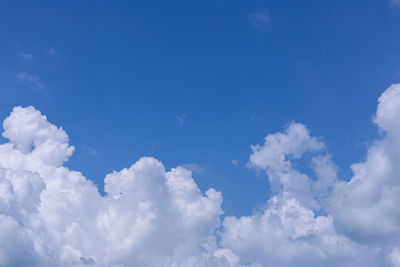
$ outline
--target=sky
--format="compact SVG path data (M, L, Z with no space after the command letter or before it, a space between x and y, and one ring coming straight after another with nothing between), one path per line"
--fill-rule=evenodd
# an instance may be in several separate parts
M400 160L398 133L400 113L400 79L400 0L274 1L11 1L5 0L0 5L0 121L4 121L0 143L0 177L6 186L0 188L5 200L0 203L0 220L17 234L8 238L0 233L0 244L23 239L0 252L0 266L64 266L93 264L100 266L166 266L215 266L288 266L300 262L305 266L353 266L357 264L376 266L400 266L400 211L396 207ZM166 228L153 217L182 222L184 230ZM74 221L62 216L64 200L78 211L69 215ZM158 242L167 230L164 240L172 239L174 253ZM26 248L26 259L17 259L15 247ZM88 224L104 222L103 230L89 230ZM98 242L111 244L100 253L93 249ZM126 235L132 237L114 251L112 247ZM38 217L47 226L39 231L34 222ZM73 194L65 199L52 196L67 191ZM53 252L41 246L46 242L55 246ZM129 226L132 220L138 223L137 230ZM274 216L279 216L280 226L274 224ZM293 227L301 221L303 228ZM285 236L275 235L273 229ZM193 210L183 209L188 204Z
M249 215L253 206L266 201L267 183L246 168L251 144L258 144L267 133L278 131L291 121L297 121L310 126L315 136L324 136L344 180L351 175L348 165L362 159L367 144L377 133L370 121L379 93L400 78L398 62L400 34L397 26L400 22L400 10L384 1L309 1L305 2L285 1L244 1L187 3L187 1L157 2L117 1L76 2L64 1L5 1L1 4L0 33L2 40L0 47L0 85L2 92L0 103L0 117L5 118L14 106L34 106L67 130L72 144L78 148L67 166L81 171L102 188L105 174L131 164L143 155L156 157L164 162L167 167L193 163L201 165L203 172L195 174L202 189L212 186L225 191L224 208L229 213ZM244 189L248 190L245 199L235 197Z

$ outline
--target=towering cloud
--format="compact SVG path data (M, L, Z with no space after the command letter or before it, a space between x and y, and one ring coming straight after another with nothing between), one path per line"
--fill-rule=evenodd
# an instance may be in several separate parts
M335 189L329 200L327 210L334 216L337 229L360 243L373 246L377 249L389 250L391 260L398 258L398 248L400 244L400 202L400 85L393 85L381 95L376 115L374 121L382 132L383 138L374 142L369 148L365 162L351 165L354 175L350 182L337 182ZM393 261L399 264L399 260Z
M267 208L259 213L249 217L226 217L223 224L223 234L221 243L224 247L229 247L245 261L254 261L259 262L261 266L352 266L359 264L368 265L372 259L368 259L367 251L347 237L337 233L333 224L334 220L330 215L316 215L324 213L323 203L330 189L336 181L336 174L334 166L328 155L324 155L324 144L315 137L311 137L310 133L304 125L297 123L291 123L283 133L278 133L266 136L264 145L253 146L253 152L250 157L250 166L266 171L271 185L275 194L267 203ZM317 153L311 161L318 180L314 180L294 168L292 162L301 158L304 153Z
M80 173L69 170L62 166L75 149L68 144L68 137L63 130L49 123L45 117L32 107L22 108L17 106L3 124L4 130L3 136L11 141L0 146L0 266L78 266L85 265L110 266L225 266L236 260L230 251L218 248L214 232L220 225L221 206L222 198L221 193L210 188L203 196L191 176L191 172L179 167L167 172L161 163L153 158L142 158L129 168L107 175L105 179L105 188L106 196L102 197L95 186Z
M374 121L382 132L382 138L371 144L365 161L351 166L354 176L344 180L337 177L336 168L321 139L312 136L306 126L292 122L283 132L267 135L263 144L253 146L248 166L266 173L273 195L263 209L245 217L223 216L221 193L213 189L201 192L193 180L191 171L181 167L166 170L160 161L153 158L142 158L128 168L112 172L105 177L105 196L100 195L95 185L80 173L62 166L74 152L65 130L48 122L46 117L32 107L15 107L3 124L3 136L10 141L0 146L0 266L157 266L189 267L222 266L226 267L263 266L400 266L400 162L400 85L393 85L382 94ZM310 172L298 167L301 163L312 167Z

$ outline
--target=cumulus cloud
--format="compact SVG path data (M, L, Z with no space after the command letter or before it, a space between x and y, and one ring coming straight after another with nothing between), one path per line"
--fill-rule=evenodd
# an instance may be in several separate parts
M337 170L322 140L313 136L308 128L301 123L291 122L282 132L266 135L263 144L253 146L248 166L267 175L273 195L263 207L249 216L238 217L234 216L223 217L222 194L213 188L201 193L193 178L190 166L182 165L167 171L160 161L150 157L141 158L129 167L105 175L104 197L99 193L97 187L79 172L68 169L64 164L75 152L64 129L49 122L46 117L33 107L16 107L3 122L3 136L9 140L0 146L0 266L149 266L198 267L213 266L235 267L252 266L400 266L400 208L397 204L400 200L400 85L393 85L381 95L374 120L383 136L369 147L366 160L352 165L354 176L344 180L337 177ZM308 160L307 171L302 165Z
M194 173L202 173L204 170L204 168L200 165L196 163L188 163L186 164L181 164L180 167L184 168L193 172Z
M348 235L362 243L368 243L372 241L376 243L389 244L395 244L399 245L400 237L400 208L397 204L400 200L400 85L392 85L380 96L378 107L374 121L382 132L383 138L377 141L369 147L367 154L366 161L354 164L351 167L354 174L350 182L339 182L335 185L335 189L330 199L329 210L336 218L336 224L339 229Z
M303 124L291 123L284 132L268 135L263 145L252 146L253 152L250 157L249 165L254 168L265 171L275 195L269 200L265 209L254 215L240 218L232 217L225 218L223 225L222 245L231 249L244 260L258 261L264 266L340 266L354 266L359 263L365 266L384 266L388 265L399 266L400 218L400 181L400 85L392 85L381 95L374 121L382 133L382 138L369 147L366 161L351 165L354 175L347 181L338 179L336 167L320 139L311 136L309 131ZM314 173L306 174L295 168L297 161L306 153L311 155L310 166Z
M293 122L281 133L272 134L267 136L263 145L252 146L253 152L250 157L249 165L260 170L266 171L274 195L268 202L265 209L260 211L256 214L239 218L235 217L226 217L223 223L221 245L232 249L244 262L249 261L258 263L262 266L353 266L357 264L368 264L372 261L365 261L368 257L370 251L343 235L338 234L334 225L334 218L329 215L318 215L323 209L324 197L336 181L336 173L335 168L328 155L324 154L324 144L317 138L311 136L309 131L304 125ZM306 153L318 153L311 160L317 179L313 179L293 167L293 162L302 157Z
M181 167L166 171L161 162L153 158L142 158L128 168L113 172L105 177L105 197L101 196L96 187L79 172L69 170L61 165L73 154L74 148L68 144L68 137L64 130L48 122L46 117L32 107L16 107L3 124L4 130L3 136L10 141L0 146L0 226L0 244L8 244L0 247L0 266L11 266L27 264L41 266L81 266L86 265L111 266L226 266L237 259L229 251L218 248L214 232L220 225L222 194L211 188L203 194L192 179L191 171Z

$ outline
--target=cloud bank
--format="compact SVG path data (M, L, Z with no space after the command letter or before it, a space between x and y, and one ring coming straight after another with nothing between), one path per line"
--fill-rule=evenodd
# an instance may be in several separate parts
M299 123L290 123L283 131L266 136L263 144L253 146L248 166L266 173L273 195L261 210L256 211L252 216L239 217L231 216L223 217L222 193L212 189L201 192L192 177L192 172L181 166L167 171L161 162L153 158L141 158L130 167L108 174L105 178L105 196L99 194L97 187L80 173L62 166L74 152L65 130L48 122L46 117L32 107L15 107L3 124L3 136L9 140L0 146L0 266L170 266L174 267L205 266L243 267L280 266L400 266L400 173L400 85L393 85L381 95L374 121L383 135L370 146L365 161L351 165L354 175L345 180L337 178L337 170L321 138L313 137L307 127ZM297 167L307 161L312 170L306 173Z

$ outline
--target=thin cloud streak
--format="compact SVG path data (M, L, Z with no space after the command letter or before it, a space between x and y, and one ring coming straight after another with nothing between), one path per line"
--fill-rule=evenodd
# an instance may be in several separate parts
M21 52L20 51L19 55L22 59L29 60L31 60L33 57L33 55L29 53Z
M250 22L253 29L261 31L267 31L271 30L271 24L272 20L268 12L267 11L263 11L261 12L257 12L249 15L248 18Z
M25 72L20 72L15 75L18 82L27 84L31 84L38 88L42 88L44 87L42 83L38 77L36 75L27 73Z

